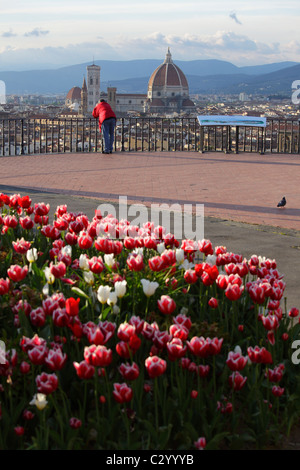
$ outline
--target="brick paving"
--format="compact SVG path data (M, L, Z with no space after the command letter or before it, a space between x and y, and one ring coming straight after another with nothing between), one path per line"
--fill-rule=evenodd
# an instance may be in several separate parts
M228 220L300 230L300 156L295 155L269 154L264 155L244 153L238 154L178 152L158 152L152 153L126 152L122 153L118 152L111 155L93 154L55 154L9 157L0 157L1 170L0 189L1 185L59 193L63 195L73 195L118 201L119 196L126 196L129 202L157 203L204 204L204 215ZM287 199L287 206L283 209L279 209L275 206L284 194Z

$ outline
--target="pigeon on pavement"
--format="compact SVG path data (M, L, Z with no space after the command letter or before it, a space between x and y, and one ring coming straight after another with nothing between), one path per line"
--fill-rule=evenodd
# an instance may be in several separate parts
M284 196L279 203L278 202L277 207L284 207L286 204L286 199Z

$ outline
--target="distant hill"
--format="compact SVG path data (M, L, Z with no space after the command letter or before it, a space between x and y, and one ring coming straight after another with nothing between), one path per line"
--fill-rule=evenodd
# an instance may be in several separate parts
M300 63L290 62L285 62L254 66L238 67L229 62L220 60L208 60L178 61L173 59L186 75L190 85L190 93L218 93L222 91L228 93L235 93L239 91L244 91L251 93L266 91L272 93L290 92L292 80L300 79ZM0 72L0 79L6 83L7 94L19 94L34 93L47 94L66 93L74 86L81 86L86 72L86 67L91 63L85 63L56 69L15 72ZM104 92L108 86L116 86L119 93L146 93L149 79L153 71L161 64L162 60L146 59L144 60L118 61L99 60L94 63L101 66L101 88Z

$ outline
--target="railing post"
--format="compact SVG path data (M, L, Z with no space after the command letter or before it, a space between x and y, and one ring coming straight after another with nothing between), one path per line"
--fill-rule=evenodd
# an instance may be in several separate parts
M23 143L24 139L24 135L23 122L23 117L20 121L21 130L20 143L20 155L23 155L24 153Z
M235 153L238 154L239 152L239 126L236 126L236 146Z

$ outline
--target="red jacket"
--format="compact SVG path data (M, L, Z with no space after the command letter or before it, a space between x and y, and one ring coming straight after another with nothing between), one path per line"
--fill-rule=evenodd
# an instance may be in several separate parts
M106 102L99 102L95 107L92 113L92 114L94 118L99 118L99 129L101 132L101 127L104 120L111 118L116 118L116 116L110 105Z

